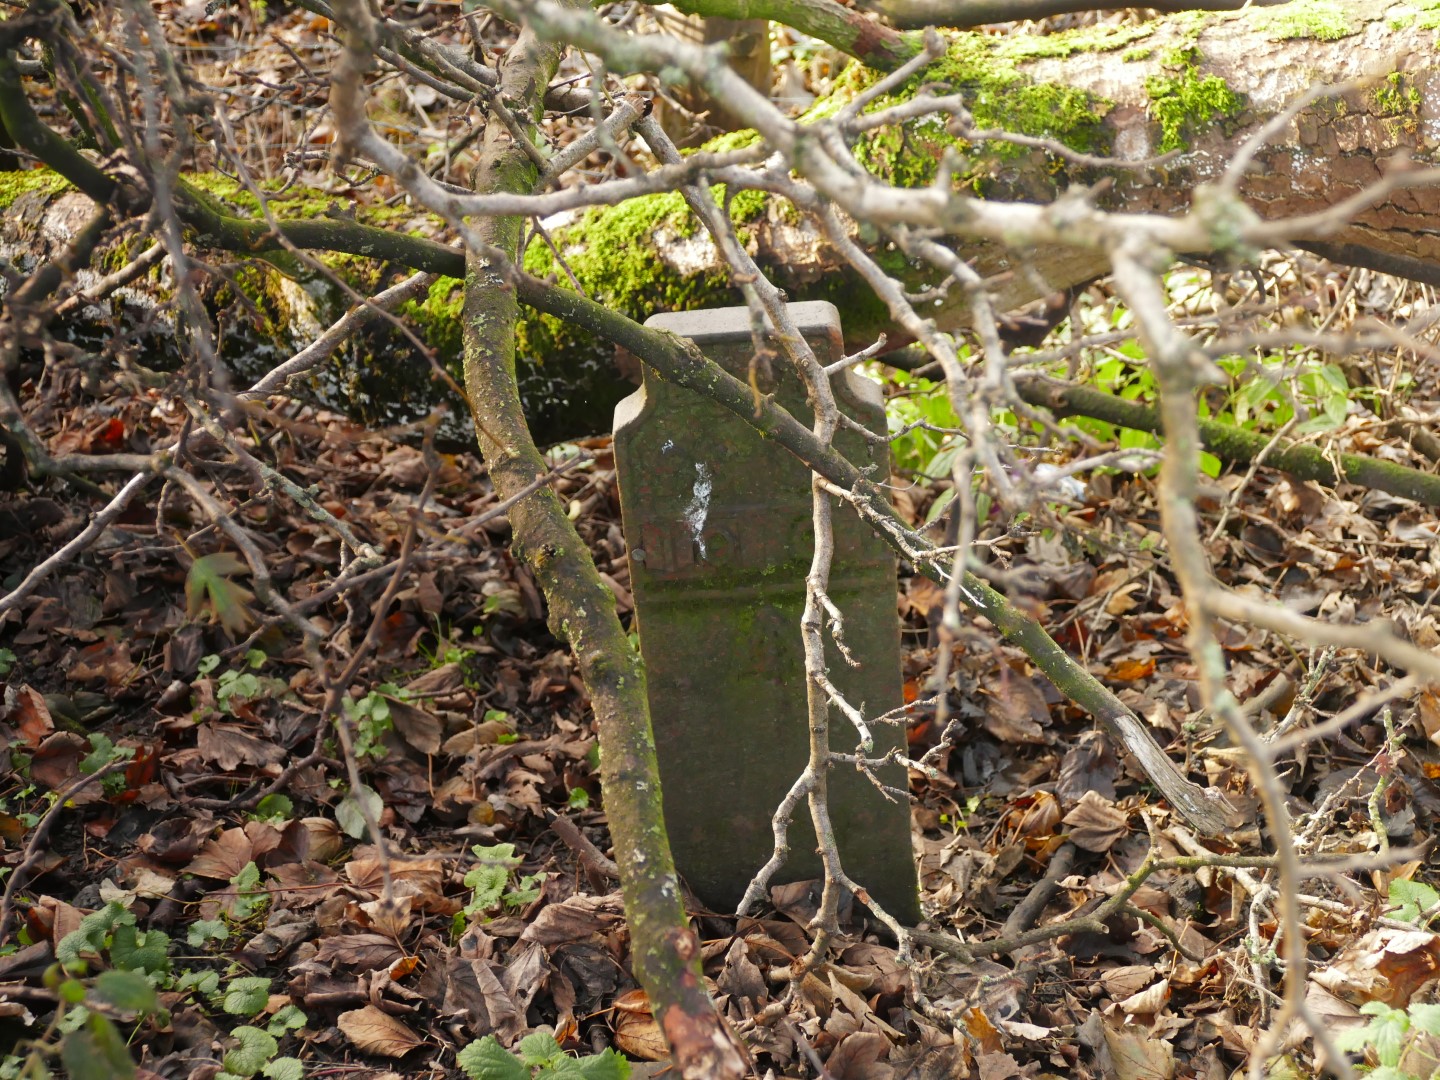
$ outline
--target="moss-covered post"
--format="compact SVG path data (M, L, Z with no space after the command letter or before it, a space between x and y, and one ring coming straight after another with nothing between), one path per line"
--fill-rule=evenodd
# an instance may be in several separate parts
M679 868L699 897L714 910L733 911L773 851L771 816L806 766L808 752L806 666L800 630L813 543L810 469L717 402L647 371L643 388L617 407L614 447L640 637L659 749L667 825ZM854 514L836 514L829 597L843 614L844 652L827 645L828 678L869 720L902 704L895 557ZM888 798L852 766L833 767L827 777L828 807L846 874L904 923L914 924L920 915L904 769L893 763L875 771L878 779L897 792ZM804 386L782 360L750 372L754 352L748 308L733 307L653 316L646 325L688 337L710 358L798 416L806 412ZM790 315L823 365L844 356L839 314L829 302L790 304ZM838 406L872 430L885 431L885 416L878 385L846 370L832 381ZM821 878L823 871L812 826L803 810L790 821L787 861L773 882ZM840 451L888 476L887 447L843 430L835 441ZM873 757L904 746L898 727L875 725ZM831 737L836 750L851 751L859 736L837 713Z
M552 490L543 486L517 501L510 512L516 552L528 561L547 598L551 628L574 650L594 710L599 735L603 793L629 921L634 971L646 990L682 1077L730 1080L744 1074L743 1061L700 982L699 942L687 925L665 833L654 745L649 722L644 669L616 616L613 595L598 575L593 560ZM513 287L486 257L472 252L467 258L464 357L465 380L483 453L496 489L506 499L519 495L547 469L525 423L516 381L515 342L519 311ZM499 95L531 129L540 117L544 91L558 64L561 50L523 30L500 67ZM498 122L488 124L477 190L481 192L531 192L539 175L534 161ZM524 222L517 218L493 218L477 223L481 238L517 261Z

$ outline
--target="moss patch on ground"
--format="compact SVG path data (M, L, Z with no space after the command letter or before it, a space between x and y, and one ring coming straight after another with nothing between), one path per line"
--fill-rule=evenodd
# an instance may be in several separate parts
M0 209L9 209L18 198L24 195L37 192L47 196L57 194L70 186L66 180L57 173L47 169L0 172Z
M1373 91L1376 108L1383 116L1418 115L1423 99L1420 89L1400 72L1393 72Z

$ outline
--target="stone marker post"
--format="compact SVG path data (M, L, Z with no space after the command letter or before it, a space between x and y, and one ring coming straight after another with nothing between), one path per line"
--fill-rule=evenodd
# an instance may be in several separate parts
M701 900L717 911L733 912L750 880L772 853L771 814L805 766L808 750L806 692L800 624L813 542L809 470L726 409L646 371L643 387L616 407L614 447L637 619L661 772L667 830L679 870ZM889 551L851 511L834 514L835 550L829 594L845 616L844 639L861 666L853 669L827 644L830 677L850 702L872 717L902 703L895 562ZM904 922L919 918L917 882L911 851L909 806L887 800L851 766L835 766L829 776L829 804L846 873ZM746 307L657 315L645 325L689 338L732 375L747 381L753 349ZM791 316L824 365L844 355L838 311L828 302L792 303ZM807 805L802 802L791 821L789 859L773 883L821 877L822 869ZM840 408L876 432L886 428L880 389L849 370L832 382ZM812 420L801 382L786 358L779 357L758 384L805 423ZM887 451L842 428L835 445L859 465L875 462L877 478L887 477ZM851 752L857 742L854 726L832 707L831 748ZM874 725L875 757L900 744L904 733L894 725ZM880 774L885 784L904 789L904 768L891 765Z

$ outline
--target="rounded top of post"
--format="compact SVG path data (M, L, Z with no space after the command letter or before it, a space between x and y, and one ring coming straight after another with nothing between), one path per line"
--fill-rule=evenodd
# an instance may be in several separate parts
M655 314L643 324L648 328L668 331L701 345L749 339L751 327L750 311L745 305ZM840 317L836 306L827 301L807 301L787 304L788 313L803 337L840 332Z

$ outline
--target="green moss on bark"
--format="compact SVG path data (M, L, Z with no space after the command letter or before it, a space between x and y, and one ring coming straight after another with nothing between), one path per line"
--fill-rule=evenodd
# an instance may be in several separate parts
M923 88L964 94L976 126L1051 138L1079 151L1104 153L1110 150L1103 123L1114 103L1095 94L1054 83L1036 82L1021 69L1027 60L1122 48L1152 33L1148 27L1079 30L1041 38L1014 40L973 33L954 34L947 54L871 107L873 112L909 99ZM971 152L969 167L957 174L957 184L984 188L993 177L997 165L1035 152L1003 141L973 147L950 134L942 117L925 117L870 133L857 144L857 156L868 169L897 186L916 187L933 182L942 153L952 145ZM809 115L820 116L832 112L875 78L873 73L860 73L843 82L832 99L818 104ZM1054 195L1054 191L1028 192L1035 197Z
M1274 40L1305 38L1323 41L1333 41L1358 33L1359 27L1353 24L1348 14L1333 0L1292 0L1274 9L1266 9L1255 17L1261 20L1260 25Z
M1219 122L1239 115L1244 109L1243 98L1230 89L1223 79L1213 75L1201 76L1197 68L1198 50L1190 47L1173 51L1163 61L1167 68L1176 69L1174 73L1152 75L1145 80L1150 114L1161 127L1160 151L1165 152L1189 148L1187 136L1192 136Z

